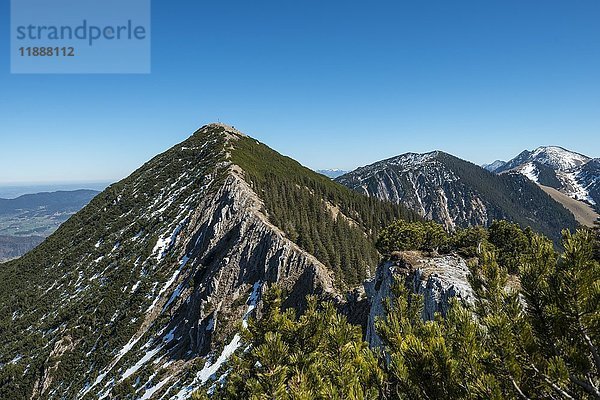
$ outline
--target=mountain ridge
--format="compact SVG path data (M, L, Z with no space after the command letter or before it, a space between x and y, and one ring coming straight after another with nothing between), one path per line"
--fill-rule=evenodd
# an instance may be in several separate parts
M332 169L323 169L315 170L315 172L319 173L328 177L332 179L334 179L350 171L334 168Z
M493 172L506 164L506 161L500 160L496 160L489 164L482 164L481 167L491 172Z
M535 185L519 175L511 174L496 175L474 164L441 151L435 151L426 153L407 153L368 165L336 179L336 181L364 194L403 204L414 210L427 219L432 219L445 225L447 229L453 230L460 227L479 225L488 225L495 219L507 219L542 232L556 240L560 239L560 232L564 227L574 228L576 223L572 215Z
M0 198L0 214L6 214L23 208L42 207L49 208L53 211L57 207L73 209L77 212L81 204L100 192L95 190L83 189L67 191L62 190L51 192L41 192L33 194L24 194L12 199L8 199Z

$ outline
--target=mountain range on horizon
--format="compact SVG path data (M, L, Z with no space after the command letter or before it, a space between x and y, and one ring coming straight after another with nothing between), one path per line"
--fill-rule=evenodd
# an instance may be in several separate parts
M71 192L79 190L90 190L99 192L108 187L111 182L106 181L106 182L62 182L40 184L42 183L33 184L28 182L4 184L0 184L0 199L15 199L21 196L44 193L63 192Z
M573 231L579 226L574 215L527 176L512 170L524 163L537 163L557 171L555 175L577 168L597 177L587 161L571 158L542 162L542 153L526 155L510 170L494 172L440 151L421 154L407 153L348 172L333 179L309 169L228 125L206 124L187 139L151 159L126 178L115 183L94 197L30 253L0 265L0 399L45 398L187 399L200 389L224 382L230 370L227 364L232 355L249 351L240 332L263 310L263 296L272 284L282 289L281 306L301 312L309 308L307 294L332 303L338 313L360 329L369 343L377 343L375 321L384 308L381 302L392 295L393 271L403 271L413 291L425 296L424 313L429 319L448 310L451 298L468 299L474 296L468 278L468 257L456 253L439 255L438 248L402 253L403 261L386 259L376 241L387 226L398 223L428 226L439 234L494 224L495 219L513 222L528 234L543 233L558 245L563 228Z
M444 168L444 164L462 164L468 171L469 180L477 175L476 182L497 181L497 188L502 187L501 180L507 182L520 179L510 175L519 174L536 184L556 201L573 213L578 223L592 227L600 215L600 159L596 159L556 146L542 146L532 151L526 150L507 162L499 160L480 166L491 173L509 176L499 179L491 178L483 173L471 163L440 151L425 153L407 153L378 162L335 177L336 181L362 193L405 204L423 216L440 222L450 229L475 223L485 225L499 216L492 213L487 218L484 205L476 204L481 199L480 195L475 202L461 200L456 209L452 203L457 194L449 194L450 181L465 181L456 176L455 171L446 171L434 178L431 175ZM497 201L504 197L490 192L490 199ZM513 188L506 191L508 197L517 195ZM476 189L472 182L466 185L471 189ZM461 188L457 192L464 194L469 192ZM524 202L516 201L516 208ZM421 174L414 174L419 169ZM498 218L505 218L504 214ZM439 168L433 167L435 163Z
M333 179L338 177L350 171L348 171L340 169L326 169L324 170L314 170L317 172L328 177Z

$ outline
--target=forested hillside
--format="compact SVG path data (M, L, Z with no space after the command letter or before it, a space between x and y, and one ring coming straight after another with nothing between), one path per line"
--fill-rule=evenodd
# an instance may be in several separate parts
M28 236L24 237L0 235L0 263L15 258L17 258L41 243L44 239L43 237L35 236Z
M252 183L253 188L264 202L266 213L272 223L282 229L290 239L315 256L335 273L339 281L350 287L361 283L378 263L380 257L374 245L375 239L380 229L396 219L412 221L421 219L417 214L399 205L360 195L333 181L304 167L291 158L283 156L264 145L251 138L240 138L232 150L232 162L240 166Z
M74 190L32 194L23 195L13 199L0 199L0 261L8 259L18 258L38 245L46 237L52 233L63 223L88 203L98 192L91 190Z
M475 165L445 153L440 153L440 159L454 171L466 185L476 191L492 205L490 215L492 220L505 219L517 223L523 227L530 227L536 231L544 234L559 243L561 237L561 230L566 229L574 229L577 225L573 215L559 203L555 201L535 184L521 175L509 174L495 175Z

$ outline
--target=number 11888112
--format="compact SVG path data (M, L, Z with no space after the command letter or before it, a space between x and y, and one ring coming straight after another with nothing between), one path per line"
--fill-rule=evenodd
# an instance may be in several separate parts
M72 47L20 47L19 50L19 55L22 57L75 57L75 49Z

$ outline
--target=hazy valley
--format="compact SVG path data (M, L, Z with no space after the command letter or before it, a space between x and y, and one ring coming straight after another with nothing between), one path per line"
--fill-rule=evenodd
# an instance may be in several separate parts
M12 199L0 199L0 262L23 255L40 243L46 237L53 233L64 222L82 208L99 192L90 190L79 190L75 191L61 191L22 195Z

